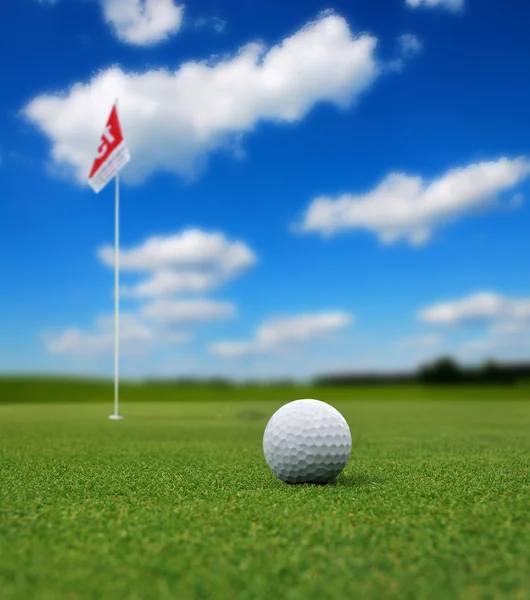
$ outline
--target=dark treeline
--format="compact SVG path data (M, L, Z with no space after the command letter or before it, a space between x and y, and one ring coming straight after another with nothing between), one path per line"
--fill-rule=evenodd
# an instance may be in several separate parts
M349 373L316 377L314 384L319 385L391 385L403 383L419 383L429 385L477 384L494 384L511 385L523 380L530 380L530 363L514 364L505 364L489 361L477 367L464 367L451 357L442 357L434 362L423 366L415 372L405 373Z
M264 386L287 387L298 385L296 380L284 379L256 380L252 379L235 381L229 378L221 377L202 378L198 377L184 377L174 378L148 378L142 381L147 385L154 385L162 387L167 386L198 387L209 386L219 388L254 386Z
M310 384L321 386L368 386L410 384L439 385L478 384L494 384L511 385L523 380L530 380L530 363L522 363L510 364L488 361L479 366L473 367L462 366L457 361L450 357L443 357L431 363L420 367L417 371L405 372L385 372L349 373L323 375L315 378ZM161 386L173 386L200 387L206 385L217 387L252 386L275 386L286 387L296 385L296 381L285 379L281 380L257 381L250 380L237 382L223 377L202 378L198 377L181 377L173 379L148 379L143 383Z
M147 378L143 383L150 385L154 384L158 386L171 386L175 385L192 387L195 386L203 386L207 385L217 387L230 387L234 385L234 382L227 378L219 377L204 378L186 377L182 377L178 378Z

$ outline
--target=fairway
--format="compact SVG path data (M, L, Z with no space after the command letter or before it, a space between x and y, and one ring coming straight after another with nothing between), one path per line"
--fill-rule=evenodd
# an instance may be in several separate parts
M3 600L34 598L41 600L85 598L176 599L258 599L319 600L353 598L484 599L530 597L530 500L528 478L530 463L530 403L516 400L430 401L337 401L321 395L343 413L352 429L353 451L348 465L336 484L325 486L287 486L276 479L264 462L261 445L266 421L285 400L275 401L123 403L124 422L109 422L110 403L0 405L0 595Z

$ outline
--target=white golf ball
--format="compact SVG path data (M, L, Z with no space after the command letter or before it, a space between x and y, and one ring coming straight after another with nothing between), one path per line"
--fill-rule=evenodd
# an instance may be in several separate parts
M289 403L280 408L270 419L264 432L263 449L266 461L271 469L279 479L288 483L329 483L339 475L346 465L350 456L352 443L350 429L345 419L335 408L324 402L313 399L301 399Z

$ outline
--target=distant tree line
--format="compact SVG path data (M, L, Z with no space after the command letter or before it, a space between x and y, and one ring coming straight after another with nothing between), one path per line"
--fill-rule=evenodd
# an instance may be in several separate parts
M311 383L320 386L367 386L409 384L438 385L458 385L462 384L477 385L487 384L512 385L522 380L530 380L530 363L520 363L512 364L500 363L490 360L478 366L473 367L460 365L455 359L449 356L444 356L431 363L423 365L415 371L405 372L385 372L348 373L323 375L315 378ZM220 388L255 385L260 386L289 387L297 384L295 380L281 379L272 379L268 381L237 381L222 377L201 378L184 376L179 378L148 379L143 383L161 386L169 386L200 387L205 385Z
M233 385L233 382L229 378L217 377L206 378L194 377L188 377L184 376L177 378L146 378L145 383L149 385L168 386L175 386L175 385L187 387L202 386L208 385L214 387L229 387Z
M251 385L262 386L288 387L297 385L296 380L286 379L256 380L251 379L238 381L225 377L214 377L206 378L181 376L177 378L148 378L143 381L148 385L167 386L198 387L209 386L217 388L227 388L237 386L253 386Z
M326 375L318 377L313 381L317 385L391 385L403 383L419 383L427 385L483 384L511 385L523 380L530 380L530 363L504 364L490 360L477 367L466 367L459 364L454 358L446 356L439 359L429 364L424 365L414 372L406 373L349 373L333 375Z

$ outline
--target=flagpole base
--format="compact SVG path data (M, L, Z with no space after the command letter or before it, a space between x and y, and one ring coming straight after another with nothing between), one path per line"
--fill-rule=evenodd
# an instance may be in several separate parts
M107 417L111 420L120 420L124 419L124 416L122 415L116 414L112 414Z

